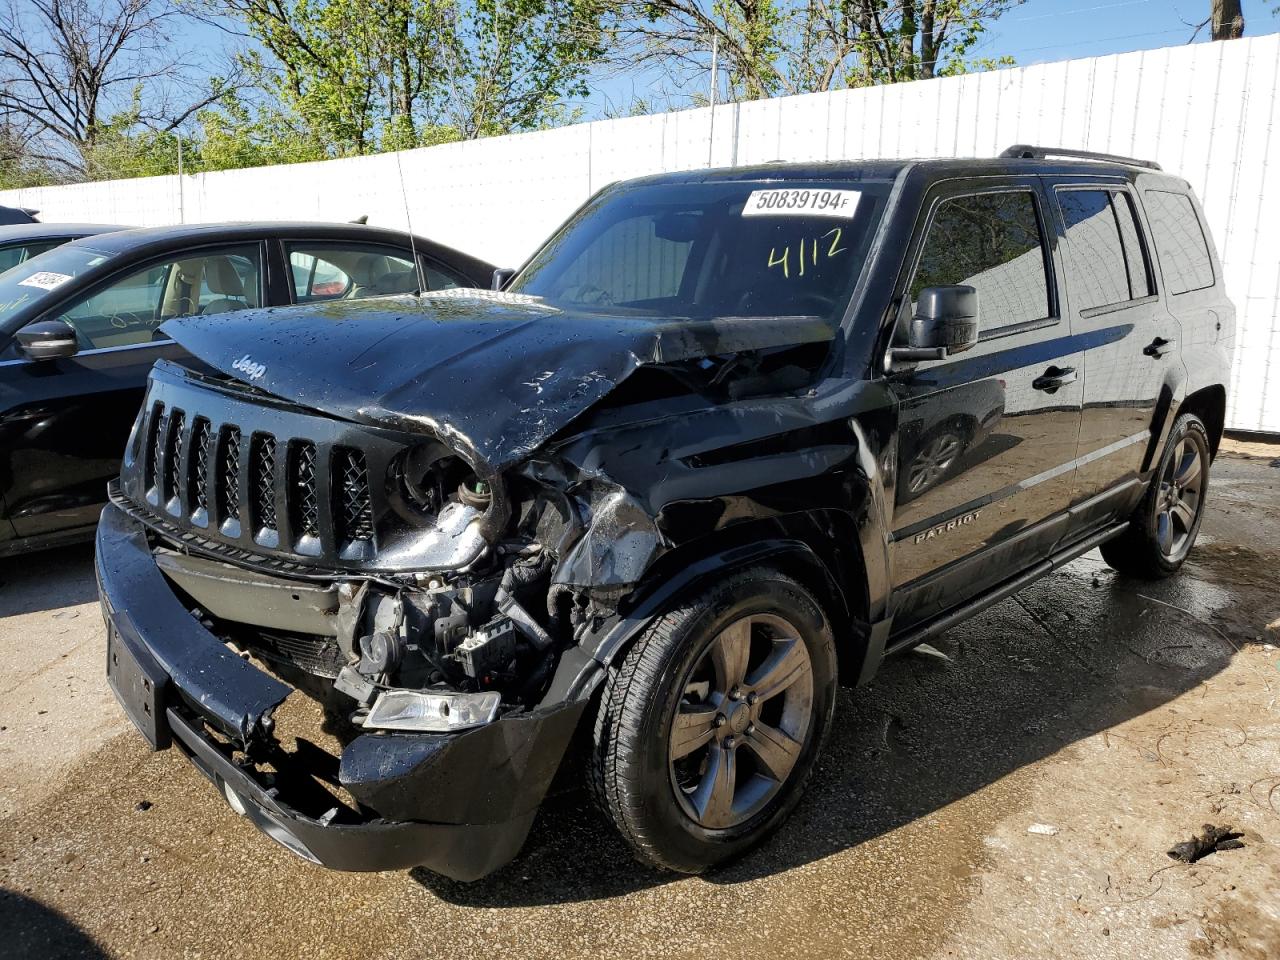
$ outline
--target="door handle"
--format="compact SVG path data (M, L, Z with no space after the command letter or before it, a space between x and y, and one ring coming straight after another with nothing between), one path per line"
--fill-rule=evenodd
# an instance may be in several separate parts
M1071 367L1060 368L1055 366L1050 366L1043 375L1033 380L1032 385L1033 389L1051 393L1066 385L1076 382L1078 377L1075 368Z
M1176 340L1157 337L1143 349L1143 354L1150 357L1157 358L1161 357L1172 349L1176 344Z

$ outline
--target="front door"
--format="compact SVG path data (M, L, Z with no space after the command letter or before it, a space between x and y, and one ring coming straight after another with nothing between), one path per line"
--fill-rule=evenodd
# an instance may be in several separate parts
M1083 386L1082 363L1058 297L1059 268L1042 188L1034 176L945 183L929 195L913 250L918 251L904 291L907 311L923 288L957 284L973 286L979 293L979 343L966 352L891 375L889 381L900 402L892 555L899 600L894 630L904 629L952 608L1048 554L1063 532L1065 519L1044 522L1066 510L1071 498Z
M34 361L24 358L11 343L0 354L0 492L17 538L39 537L93 526L106 496L106 484L114 478L151 369L157 359L182 356L183 350L157 330L161 323L176 316L236 310L261 304L261 257L258 243L181 255L105 281L96 290L48 312L42 319L62 318L75 328L81 351L70 358Z

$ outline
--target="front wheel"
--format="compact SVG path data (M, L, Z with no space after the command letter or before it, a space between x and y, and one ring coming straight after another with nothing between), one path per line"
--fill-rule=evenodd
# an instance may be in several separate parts
M1162 457L1149 488L1132 517L1124 534L1103 544L1100 549L1104 560L1113 568L1127 575L1149 579L1167 577L1180 569L1195 541L1202 521L1209 480L1210 450L1206 427L1196 415L1188 413L1179 417L1173 425Z
M832 631L818 603L801 585L774 570L754 569L728 575L723 582L678 605L654 621L607 680L596 719L591 774L593 793L640 860L668 869L694 874L755 844L788 815L798 801L829 728L835 702L836 664Z

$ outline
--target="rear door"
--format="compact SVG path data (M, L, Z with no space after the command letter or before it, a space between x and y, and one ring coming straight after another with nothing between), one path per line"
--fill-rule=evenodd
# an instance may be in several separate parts
M1055 182L1051 188L1061 223L1068 279L1066 299L1074 328L1085 348L1085 393L1078 457L1076 501L1081 504L1076 527L1079 533L1126 515L1141 492L1140 477L1146 463L1163 438L1173 385L1181 380L1177 348L1180 328L1157 293L1147 232L1132 188L1128 183L1068 182Z
M1071 494L1082 396L1082 356L1076 349L1058 297L1060 271L1045 197L1037 177L1006 177L944 183L929 193L916 237L910 277L903 289L908 308L925 286L968 284L979 290L980 343L966 352L889 376L889 384L900 400L893 543L894 582L900 597L894 628L902 629L938 614L1017 573L1049 553L1063 532Z
M43 319L62 317L76 330L81 350L70 358L40 361L24 359L11 344L0 356L0 488L17 538L36 537L92 526L106 498L106 485L118 472L121 456L144 392L147 376L156 359L181 356L183 350L157 330L162 322L176 316L241 309L261 304L261 244L253 243L175 255L103 281L97 288L47 312Z

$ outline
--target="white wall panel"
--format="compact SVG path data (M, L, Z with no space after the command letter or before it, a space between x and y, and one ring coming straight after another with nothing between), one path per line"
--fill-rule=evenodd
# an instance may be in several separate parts
M258 169L0 192L0 203L39 208L45 220L83 220L144 225L243 219L351 219L366 214L372 224L405 227L505 265L517 264L590 194L611 181L660 172L786 160L832 160L889 157L993 155L1014 142L1069 146L1153 158L1189 181L1202 199L1238 312L1237 350L1228 423L1240 429L1280 432L1280 73L1280 34L1235 41L1199 44L888 86L716 107L713 126L709 108L615 120L371 157Z

